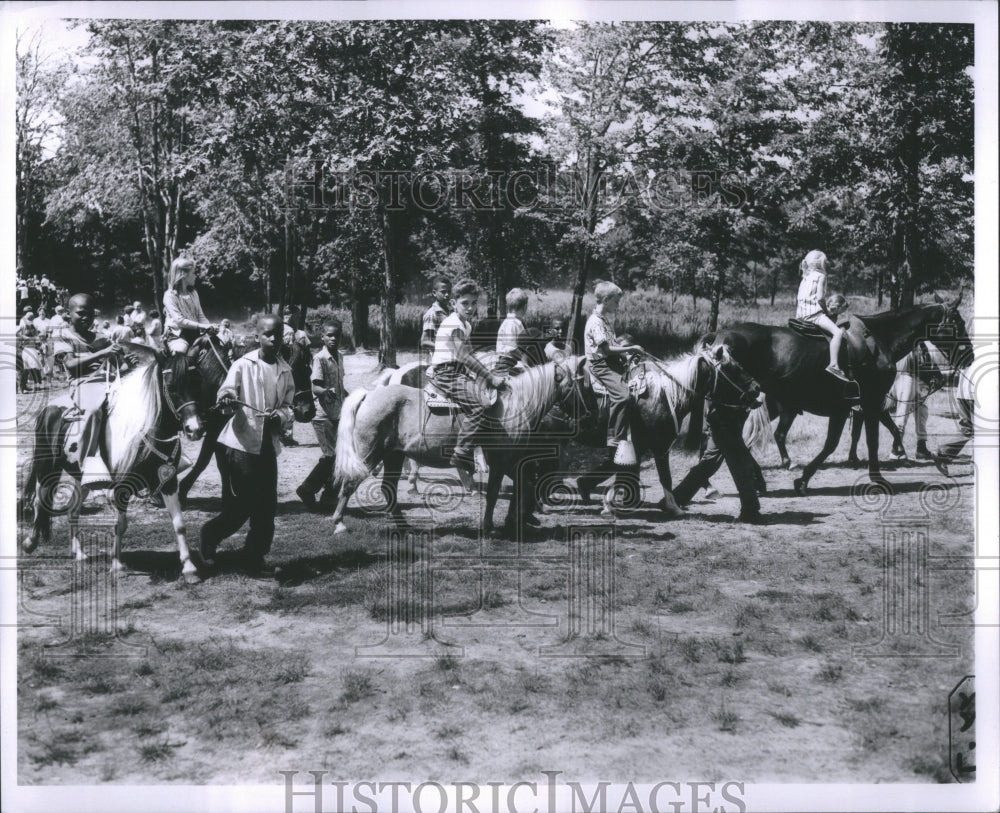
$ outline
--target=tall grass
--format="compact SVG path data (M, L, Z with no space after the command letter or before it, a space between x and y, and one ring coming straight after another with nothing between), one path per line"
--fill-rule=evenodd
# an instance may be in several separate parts
M690 350L695 341L710 330L710 302L702 297L695 302L688 296L675 298L670 294L653 289L625 292L615 323L618 334L628 333L649 351L659 355L669 355ZM777 325L785 324L795 313L795 295L788 294L776 298L773 306L767 298L755 303L722 302L720 306L719 326L723 326L746 321ZM572 304L572 293L567 290L553 289L532 293L525 321L526 327L542 329L554 318L568 319ZM402 350L416 350L421 333L423 313L430 304L429 300L422 303L407 302L396 305L396 346ZM345 348L351 349L355 343L352 319L349 309L311 308L306 321L318 327L336 316L344 324ZM851 296L851 310L861 315L876 312L876 301L873 297ZM369 328L371 341L377 341L380 311L374 304L369 311ZM584 297L583 312L585 316L593 310L594 301L592 293Z

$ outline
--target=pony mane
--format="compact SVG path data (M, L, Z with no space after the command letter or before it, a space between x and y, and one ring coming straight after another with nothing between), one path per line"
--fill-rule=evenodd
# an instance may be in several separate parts
M143 448L149 453L142 441L154 427L162 407L158 373L159 368L152 357L148 362L125 374L119 380L119 384L110 397L107 424L107 440L110 469L114 474L125 474L135 465Z
M507 379L508 389L500 394L501 405L499 419L509 437L516 441L523 440L538 424L540 420L554 403L556 389L555 372L556 362L550 361L543 365L527 368L525 372Z
M678 423L689 408L698 375L698 363L700 356L691 352L659 364L646 363L646 381L654 390L654 395L665 401L672 414L677 417Z

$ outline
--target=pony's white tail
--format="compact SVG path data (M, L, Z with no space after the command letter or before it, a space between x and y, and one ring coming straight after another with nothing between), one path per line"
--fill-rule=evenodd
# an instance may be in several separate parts
M763 452L774 439L769 412L765 401L758 407L750 411L748 418L744 426L743 438L748 448L759 454Z
M338 430L334 476L335 482L339 485L355 486L369 476L370 471L357 447L355 437L355 427L358 410L368 394L367 390L359 387L347 397L342 406Z

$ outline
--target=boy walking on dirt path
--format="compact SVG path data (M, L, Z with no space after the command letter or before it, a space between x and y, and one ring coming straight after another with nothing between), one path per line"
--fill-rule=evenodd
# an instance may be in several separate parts
M279 354L283 338L283 319L273 314L264 314L257 321L258 350L251 351L233 363L219 392L218 403L223 410L236 410L218 438L222 453L220 464L223 509L221 513L204 524L201 529L200 552L206 564L212 564L218 544L239 529L249 518L249 528L243 550L243 565L246 573L254 577L272 577L275 571L264 562L272 544L277 503L277 456L280 452L280 432L293 423L292 405L294 386L291 369Z
M344 363L339 347L343 329L340 321L335 319L325 326L322 339L324 346L313 358L311 378L313 394L317 401L316 416L312 422L321 451L321 457L303 483L296 489L296 493L305 505L311 508L316 505L316 495L322 487L321 503L335 505L337 494L331 481L335 460L337 435L341 408L346 395L344 387Z

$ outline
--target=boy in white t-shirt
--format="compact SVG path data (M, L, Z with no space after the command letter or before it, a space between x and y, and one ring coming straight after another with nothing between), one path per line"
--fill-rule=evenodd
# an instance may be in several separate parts
M475 472L473 450L476 436L482 428L487 409L471 384L471 374L480 377L496 390L504 387L504 379L488 370L474 355L469 339L472 329L471 319L475 317L478 306L479 288L473 280L460 280L452 289L452 312L441 323L436 332L432 363L435 369L434 382L447 395L462 407L465 418L460 422L457 443L449 464L470 474Z

